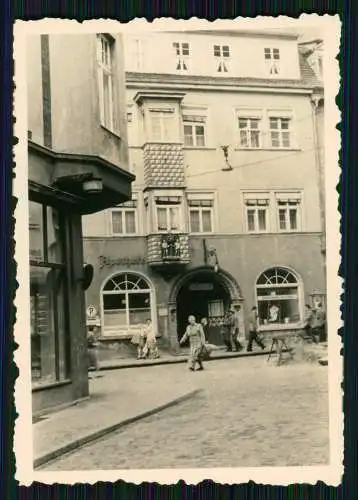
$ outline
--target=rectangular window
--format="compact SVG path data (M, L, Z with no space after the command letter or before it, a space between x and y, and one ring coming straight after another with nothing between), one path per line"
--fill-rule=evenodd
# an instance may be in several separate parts
M150 127L150 140L160 142L170 142L178 140L176 113L175 115L175 110L170 108L171 109L152 109L149 111Z
M157 232L168 232L170 231L177 232L180 230L180 204L166 204L157 202L156 208L157 220Z
M271 76L275 76L279 75L280 71L280 50L277 48L265 48L264 51L264 55L268 73Z
M213 49L214 51L214 56L216 60L216 69L218 73L227 73L229 70L230 51L230 47L227 45L214 45Z
M52 207L30 201L29 206L30 276L30 324L31 346L31 363L32 379L34 387L60 381L68 378L69 374L68 335L68 296L67 287L68 271L65 258L64 245L65 215Z
M132 235L137 233L137 221L136 200L129 202L125 203L121 208L111 210L112 232L113 235Z
M268 231L268 223L269 199L264 199L247 198L245 201L246 223L248 232L256 233Z
M189 63L190 49L189 43L175 42L173 44L173 48L175 53L176 59L176 70L178 71L182 71L186 72L187 71L189 67Z
M292 148L291 131L291 119L287 117L270 117L269 120L270 129L271 147L274 148Z
M240 140L240 147L245 148L250 148L257 149L261 147L261 142L260 119L258 118L239 117L238 120Z
M97 58L98 74L99 96L100 118L102 125L111 131L116 131L115 101L114 96L114 64L113 60L114 46L114 42L106 36L101 34L97 36Z
M280 232L292 232L299 231L301 227L301 201L298 196L292 195L277 195L278 226Z
M208 199L204 200L196 199L189 199L188 202L189 207L190 229L191 233L209 233L213 232L213 200Z
M190 147L206 147L206 142L205 117L187 116L183 116L184 130L184 145Z

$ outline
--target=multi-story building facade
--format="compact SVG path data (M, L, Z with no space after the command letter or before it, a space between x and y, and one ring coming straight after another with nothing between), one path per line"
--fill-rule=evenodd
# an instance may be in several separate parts
M89 35L29 35L27 40L28 130L29 227L31 330L31 365L34 414L66 404L88 396L88 374L85 302L84 291L91 278L91 268L84 266L82 240L82 215L101 211L131 199L131 186L134 176L128 172L128 151L125 118L126 107L122 49L120 36L87 34Z
M182 31L125 35L125 52L127 103L127 117L131 170L136 176L132 200L124 206L100 212L86 218L84 225L84 251L87 259L95 268L94 279L87 293L87 303L99 311L98 322L103 340L128 339L150 316L160 336L174 347L182 334L189 314L210 318L209 340L220 345L219 325L226 307L236 307L242 329L247 331L248 316L252 306L257 305L263 331L300 328L302 324L305 306L314 290L325 290L321 241L322 225L313 101L316 93L322 91L322 84L299 49L296 36L265 33L216 31Z

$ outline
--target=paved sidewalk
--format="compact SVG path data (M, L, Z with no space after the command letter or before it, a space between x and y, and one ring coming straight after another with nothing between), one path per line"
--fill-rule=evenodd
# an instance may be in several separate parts
M183 373L178 378L171 370L165 372L166 382L153 386L153 378L147 370L131 371L127 368L159 365L185 363L188 358L184 355L172 356L168 355L155 360L149 360L123 359L102 361L100 372L90 374L90 398L55 413L50 413L33 424L34 434L34 466L38 467L62 455L96 439L100 438L122 426L181 402L195 394L200 388L194 385L188 371L184 369ZM229 353L220 350L212 353L211 360L267 356L268 352L259 350L251 352ZM156 387L161 387L159 392Z
M33 425L34 459L34 466L37 467L65 453L116 430L122 426L178 403L194 395L198 390L192 387L189 379L185 376L178 380L172 380L166 384L160 384L160 391L156 391L152 380L148 382L147 370L135 372L131 371L111 372L100 374L95 378L90 379L90 398L55 413L51 413Z

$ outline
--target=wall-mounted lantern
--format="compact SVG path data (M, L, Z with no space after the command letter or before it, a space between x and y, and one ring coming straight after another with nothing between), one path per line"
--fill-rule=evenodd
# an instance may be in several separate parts
M83 191L88 194L97 194L102 192L103 190L103 184L102 179L96 178L91 178L93 179L86 180L83 182L82 187Z

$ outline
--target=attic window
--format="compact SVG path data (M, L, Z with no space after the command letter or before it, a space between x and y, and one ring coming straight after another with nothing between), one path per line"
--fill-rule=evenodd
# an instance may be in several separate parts
M277 48L265 48L264 51L264 55L267 68L268 72L270 76L277 76L280 72L280 50Z
M176 57L176 70L179 71L187 71L188 69L188 62L190 54L190 50L189 43L174 42L173 45Z
M227 73L229 70L230 51L230 47L227 45L214 45L213 50L214 48L214 56L216 60L217 66L216 66L218 74L219 73Z

